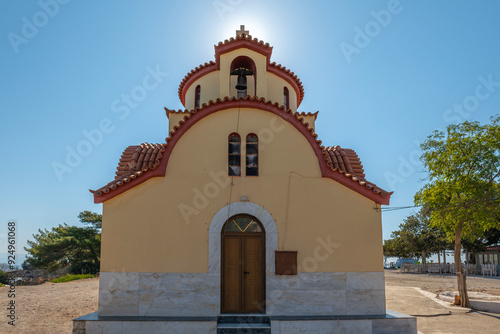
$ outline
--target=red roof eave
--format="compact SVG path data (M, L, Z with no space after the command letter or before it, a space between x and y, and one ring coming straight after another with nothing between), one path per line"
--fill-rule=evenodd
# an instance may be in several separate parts
M385 205L389 204L391 194L384 191L367 182L352 175L335 170L327 163L327 153L321 143L317 138L317 134L303 122L299 119L300 114L285 109L277 103L267 102L263 99L252 98L248 97L239 99L226 97L224 100L218 99L214 102L212 101L207 105L204 104L202 108L192 111L184 117L179 126L174 127L166 141L165 149L158 167L143 173L133 179L117 185L98 196L94 193L94 203L101 203L114 197L154 177L164 176L170 155L179 139L195 124L202 119L218 111L233 108L252 108L270 112L280 117L288 122L304 135L310 144L318 159L322 176L336 181L379 204Z

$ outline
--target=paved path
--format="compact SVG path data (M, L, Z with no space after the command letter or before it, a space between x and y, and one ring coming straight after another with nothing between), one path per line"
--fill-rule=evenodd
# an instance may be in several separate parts
M386 286L386 307L391 310L415 316L417 316L417 325L419 333L426 334L448 334L470 333L479 334L500 333L500 314L481 312L471 312L467 309L463 309L458 307L452 307L445 303L439 303L427 297L416 289L411 287Z

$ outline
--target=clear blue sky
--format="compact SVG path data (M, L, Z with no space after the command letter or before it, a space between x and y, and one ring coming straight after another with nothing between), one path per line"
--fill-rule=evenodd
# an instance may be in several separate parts
M95 189L112 180L121 153L126 146L145 142L162 143L167 135L168 121L162 108L182 108L177 95L178 85L187 72L214 57L213 45L233 35L240 24L245 24L250 33L274 46L273 60L290 68L300 77L305 88L305 98L299 110L307 112L320 111L316 128L322 143L355 149L362 160L368 179L387 190L394 190L391 207L413 205L413 194L422 186L426 175L418 161L418 144L435 129L444 129L449 123L467 120L488 121L489 117L500 112L500 45L498 41L500 5L498 1L423 0L379 1L284 1L236 0L206 1L91 1L44 0L38 1L2 1L0 5L0 94L2 158L0 165L0 246L5 248L7 220L14 219L19 223L18 242L20 248L40 228L50 228L61 223L78 224L77 214L84 210L101 212L101 205L95 205L89 189ZM125 105L120 99L142 83L148 71L160 70L157 87L151 90L125 114L114 110ZM383 213L384 238L388 238L412 209ZM79 148L88 155L71 161L71 166L58 177L53 168L55 162L66 165L67 151ZM84 133L100 127L107 131L90 146L81 146L86 139Z

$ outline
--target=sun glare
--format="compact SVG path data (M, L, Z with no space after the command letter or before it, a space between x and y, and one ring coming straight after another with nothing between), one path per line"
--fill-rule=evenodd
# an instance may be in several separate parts
M266 42L270 42L272 36L272 30L269 23L262 23L259 19L247 17L234 17L236 18L229 19L222 25L220 31L222 40L237 36L235 31L240 30L240 25L244 25L246 31L249 31L249 33L253 38L257 38Z

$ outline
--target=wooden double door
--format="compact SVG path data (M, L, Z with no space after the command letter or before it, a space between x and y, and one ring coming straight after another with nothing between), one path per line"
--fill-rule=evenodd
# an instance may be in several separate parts
M221 278L222 282L222 313L265 313L265 253L264 232L224 232L222 238L222 273Z

